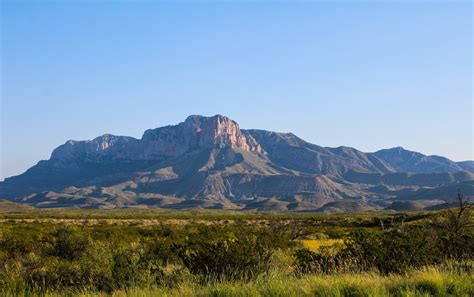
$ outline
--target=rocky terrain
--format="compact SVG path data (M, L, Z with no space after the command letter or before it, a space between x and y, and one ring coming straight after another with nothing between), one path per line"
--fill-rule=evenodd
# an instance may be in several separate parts
M374 153L365 153L349 147L328 148L309 143L291 133L280 133L261 130L244 130L234 121L224 116L218 115L211 117L191 116L178 125L168 126L145 131L141 139L122 136L104 135L88 141L68 141L54 150L49 160L41 161L19 176L11 177L0 183L0 198L40 207L70 207L93 208L138 207L187 208L193 207L274 211L312 211L335 212L366 211L382 209L422 209L444 204L454 198L459 187L467 195L474 194L474 166L472 161L454 162L441 156L428 156L399 147L381 150Z

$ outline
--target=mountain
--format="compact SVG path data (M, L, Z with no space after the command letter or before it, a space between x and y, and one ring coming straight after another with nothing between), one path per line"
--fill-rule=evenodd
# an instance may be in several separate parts
M444 157L438 156L426 156L420 153L406 150L401 147L397 147L395 148L380 150L374 153L374 155L391 164L397 172L403 172L427 173L440 172L454 172L462 170L466 170L474 173L474 162L470 161L460 162L454 162Z
M422 200L425 195L431 200L442 199L456 194L457 184L474 180L473 161L457 162L438 156L427 156L398 147L370 153L365 153L349 147L328 148L309 143L291 133L280 133L261 130L243 130L235 121L220 115L209 117L193 115L180 124L146 130L141 139L107 134L88 141L68 141L54 150L49 160L41 161L19 176L11 177L0 183L0 197L40 207L68 207L103 208L142 206L172 208L200 207L204 208L257 210L342 212L375 210L389 206L395 201L406 199ZM473 183L466 183L469 191Z
M474 172L474 161L463 161L461 162L457 162L457 163L462 169L470 172Z

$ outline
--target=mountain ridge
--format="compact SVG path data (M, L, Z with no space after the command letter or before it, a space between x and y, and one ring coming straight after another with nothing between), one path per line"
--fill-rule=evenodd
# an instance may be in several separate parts
M256 209L261 210L267 206L271 209L286 210L316 210L328 203L333 203L321 211L339 207L344 211L352 208L365 209L377 204L377 209L397 199L397 193L401 190L423 193L420 188L429 189L430 197L436 196L436 188L451 186L474 179L474 161L455 162L441 156L427 156L398 147L365 153L354 148L342 146L334 148L323 147L308 142L291 133L283 133L254 129L240 129L238 123L222 115L208 117L193 115L177 125L170 125L144 131L142 138L106 134L87 141L70 140L53 150L50 159L41 161L19 176L11 177L0 183L0 197L41 207L75 206L84 207L126 207L141 205L161 207L191 207ZM388 186L391 190L386 191L372 190L381 185Z

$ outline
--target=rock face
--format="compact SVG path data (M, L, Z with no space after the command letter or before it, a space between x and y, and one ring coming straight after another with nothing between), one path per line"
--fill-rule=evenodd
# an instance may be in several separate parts
M262 153L263 151L260 146L251 135L243 133L236 122L226 117L218 115L212 117L194 116L188 117L185 121L176 126L169 126L146 131L142 137L143 147L143 159L158 159L164 156L179 156L194 150L213 148L219 148L228 147L234 149L239 149L244 151L257 152Z
M217 115L212 117L190 116L184 122L177 125L148 130L144 134L141 140L130 137L118 136L107 134L90 141L78 141L70 140L53 151L51 160L66 162L79 159L89 161L98 161L106 159L123 160L159 160L169 157L177 157L196 150L219 148L228 148L251 152L264 153L263 149L250 134L240 130L236 122L224 116Z
M67 162L79 159L92 161L107 157L115 159L122 159L133 158L139 147L139 141L131 137L116 136L107 134L90 141L78 141L70 140L54 150L51 156L51 159L59 162Z
M252 210L314 210L339 212L386 208L398 199L423 199L423 195L432 200L455 196L455 189L462 186L468 193L474 186L474 168L472 160L458 163L439 156L428 156L398 148L383 150L373 153L365 153L349 147L326 148L309 143L290 133L281 133L259 130L242 130L236 122L224 116L203 117L195 115L176 125L147 130L141 139L106 134L89 141L68 141L54 150L49 160L40 162L21 175L9 178L0 183L0 197L18 201L41 207L75 206L84 207L130 207L135 205L176 208L193 207L246 209ZM433 205L429 202L416 205Z

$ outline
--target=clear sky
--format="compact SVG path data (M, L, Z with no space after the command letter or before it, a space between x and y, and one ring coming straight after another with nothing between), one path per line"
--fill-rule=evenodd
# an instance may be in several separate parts
M145 129L181 122L190 114L226 115L237 121L242 128L257 128L283 132L292 132L308 141L324 146L351 146L366 152L398 146L428 154L444 155L454 160L473 159L472 3L455 1L420 2L416 1L328 1L324 2L210 1L45 1L2 0L1 84L1 179L21 173L41 159L48 159L52 150L69 139L86 140L107 133L140 137Z

